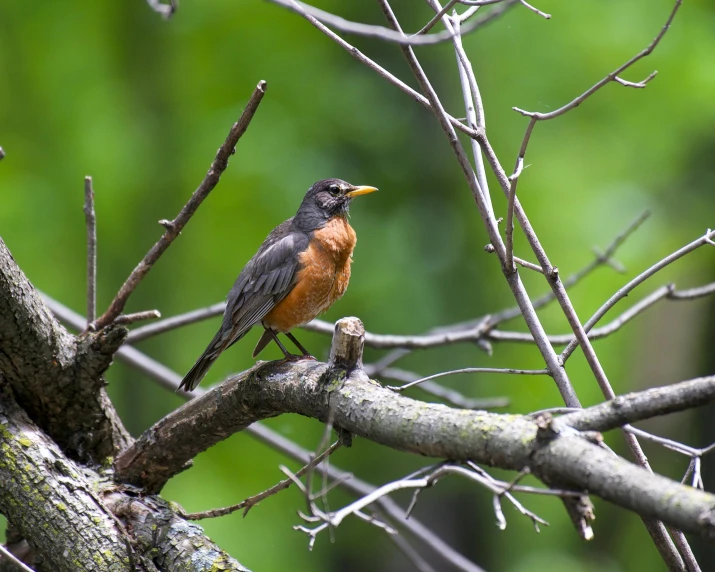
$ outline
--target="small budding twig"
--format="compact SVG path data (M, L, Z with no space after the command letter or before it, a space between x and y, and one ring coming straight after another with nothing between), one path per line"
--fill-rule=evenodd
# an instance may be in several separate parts
M519 0L520 3L525 7L540 16L546 19L550 19L551 15L542 11L531 5L524 0Z
M128 314L123 314L117 317L114 321L115 324L126 325L134 323L140 321L160 318L162 316L158 310L148 310L150 311L145 311Z

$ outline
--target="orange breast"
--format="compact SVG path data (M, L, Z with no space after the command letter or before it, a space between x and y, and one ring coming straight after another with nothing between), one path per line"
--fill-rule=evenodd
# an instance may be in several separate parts
M314 232L310 245L301 255L301 266L296 285L290 293L263 318L263 325L279 332L285 332L310 321L325 311L345 293L349 282L353 250L356 243L356 234L345 218L337 216L324 227Z

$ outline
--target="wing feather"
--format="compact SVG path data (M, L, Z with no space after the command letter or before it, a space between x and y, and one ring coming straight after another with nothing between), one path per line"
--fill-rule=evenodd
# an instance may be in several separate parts
M301 232L294 232L291 227L292 218L274 230L267 238L257 253L245 266L227 297L227 305L222 326L223 340L227 347L237 341L254 325L273 309L294 287L299 267L300 254L309 246L309 236Z

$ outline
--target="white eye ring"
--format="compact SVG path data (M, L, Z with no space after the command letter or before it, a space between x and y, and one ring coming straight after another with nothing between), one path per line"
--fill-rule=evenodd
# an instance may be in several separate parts
M331 195L336 195L340 193L340 187L337 185L331 185L328 189Z

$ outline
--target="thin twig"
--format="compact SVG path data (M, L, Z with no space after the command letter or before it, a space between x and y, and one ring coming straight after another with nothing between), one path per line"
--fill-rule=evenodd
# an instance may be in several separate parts
M515 197L515 210L520 224L539 261L570 326L582 348L587 361L604 394L610 398L613 392L607 377L555 269L551 264L521 205ZM427 96L462 168L475 198L490 239L503 265L505 261L505 248L495 227L493 218L488 217L481 190L467 162L462 148L450 124L446 121L443 107L415 56L411 47L402 45L401 48L418 82ZM510 273L508 268L504 268L506 278L516 298L526 322L566 404L570 406L580 406L579 401L560 360L555 358L553 347L549 344L542 326L524 289L518 273ZM681 561L661 522L646 522L647 527L660 551L668 562ZM477 138L505 193L509 193L509 182L483 130L477 132ZM647 460L636 440L628 434L626 440L641 466L648 467ZM398 31L402 31L387 0L377 0L391 25Z
M641 89L646 87L649 82L657 75L658 71L656 70L643 80L639 82L631 82L623 79L617 76L614 77L614 80L624 86L629 87Z
M159 334L187 325L216 316L223 315L227 303L221 302L211 306L195 310L165 319L160 321L131 331L127 338L127 343L134 343Z
M510 185L508 195L508 201L506 222L505 237L507 256L506 268L513 271L513 241L514 223L513 221L516 197L516 190L519 178L524 168L524 159L528 142L532 131L536 121L532 118L527 127L526 133L523 139L513 174L509 177Z
M98 330L112 323L122 311L130 295L159 258L177 237L204 200L217 184L223 172L228 165L229 158L235 151L235 147L238 141L247 129L266 91L266 81L260 81L251 96L238 122L233 125L225 141L219 149L204 179L174 220L167 226L164 234L132 272L123 285L105 313L91 324L91 329Z
M410 36L384 27L350 21L329 12L316 8L298 0L268 0L271 2L293 11L301 15L309 15L321 22L343 32L377 39L402 45L435 45L452 39L452 35L449 31L445 31L429 34L420 33ZM478 20L465 27L464 33L469 33L482 25Z
M650 215L650 211L644 211L621 232L613 240L603 252L594 247L596 257L589 263L563 281L564 287L569 288L575 285L600 266L607 264L616 269L618 265L613 257L618 249L640 226ZM521 312L517 305L497 312L486 317L482 317L464 322L430 329L426 334L440 334L477 328L480 324L492 327L520 316ZM409 354L412 350L404 349L395 349L373 364L364 367L373 367L371 375L378 376L386 368ZM542 308L555 299L555 294L553 290L534 300L533 304L535 308ZM533 343L533 337L529 334L525 334L496 331L492 331L489 335L514 334L517 339L507 339L503 341L520 341ZM565 345L574 338L573 335L566 335L559 345ZM589 338L594 339L601 329L590 332ZM332 334L332 330L324 332ZM712 286L715 292L715 282ZM708 289L704 287L696 290ZM711 292L707 292L701 295L706 295ZM550 340L553 344L553 336Z
M126 325L141 321L160 318L162 316L158 310L148 310L150 311L145 311L128 314L122 314L117 317L114 321L115 324Z
M442 372L419 379L400 386L387 386L388 389L399 392L428 381L447 376L461 374L488 373L501 374L530 375L549 375L549 371L544 369L538 370L532 370L505 368L478 368L466 368Z
M594 93L604 86L612 81L616 81L617 76L637 62L653 52L669 29L678 10L682 4L682 0L676 0L674 5L665 24L656 36L648 46L640 52L567 104L551 112L547 113L531 112L515 107L513 109L523 115L542 121L555 118L578 106ZM652 74L646 81L649 81L656 74Z
M452 389L444 387L436 383L428 381L419 384L418 389L444 400L449 404L465 409L485 410L495 408L501 408L509 406L510 401L507 397L473 398L467 397ZM382 379L389 379L405 383L409 383L422 377L412 372L398 368L387 367L378 371L375 367L364 366L365 373L371 377L378 377Z
M33 569L28 566L23 562L19 559L11 552L0 542L0 553L10 560L16 566L25 572L34 572ZM0 559L0 563L3 561Z
M182 514L182 517L187 520L200 520L210 518L214 518L227 515L239 510L244 509L243 515L244 517L248 514L249 510L265 499L276 494L281 491L290 487L295 482L291 479L287 478L266 490L250 497L234 505L200 512L186 514ZM337 441L319 455L315 456L311 461L295 473L296 477L301 477L308 471L319 464L341 446L340 441Z
M669 299L676 300L691 300L710 295L715 293L715 282L699 287L683 290L672 291L668 296Z
M456 4L461 0L449 0L442 9L438 11L426 25L412 36L411 37L420 35L425 34L441 20L444 15Z
M91 176L86 176L85 179L84 189L85 193L84 210L86 224L87 242L87 325L93 322L96 316L96 297L97 275L97 246L96 219L94 205L94 194Z
M412 336L390 335L369 333L365 333L365 346L384 349L400 348L423 349L464 342L474 342L483 336L491 327L488 323L484 323L470 330L455 332L448 332L441 334L422 335ZM307 330L331 335L334 330L334 324L316 319L302 327Z
M584 325L584 330L588 331L619 301L625 297L635 288L649 278L670 264L684 256L706 244L715 236L715 232L708 229L708 233L668 256L664 258L637 276L620 289L604 303ZM568 359L575 349L577 344L571 341L561 354L562 361L564 362Z
M546 19L550 19L551 15L542 11L538 9L526 2L526 0L519 0L521 4L533 12L542 17Z
M635 317L661 300L685 301L695 299L709 295L715 294L715 282L702 287L681 291L673 290L673 285L666 285L660 287L602 327L592 329L587 333L589 340L601 339L614 333ZM501 330L491 330L484 336L491 341L500 342L534 343L533 339L529 333L516 332ZM575 336L572 334L548 335L549 342L557 346L567 345L575 342Z

